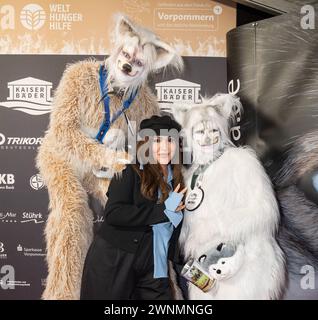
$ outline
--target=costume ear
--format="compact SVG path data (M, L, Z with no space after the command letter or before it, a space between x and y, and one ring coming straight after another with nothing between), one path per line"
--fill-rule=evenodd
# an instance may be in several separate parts
M116 36L119 37L125 35L126 33L130 33L135 31L132 21L128 20L130 19L124 15L120 14L119 13L116 17Z
M155 70L171 65L177 69L178 71L182 71L183 67L183 63L182 59L171 46L164 42L158 39L153 42L153 43L156 53L156 58L154 64L154 68Z
M230 94L222 94L218 93L208 100L208 105L212 107L227 120L235 119L235 115L243 113L242 112L242 105L239 98L237 96Z
M185 123L186 115L187 111L192 107L189 105L177 105L173 103L162 103L162 101L159 105L160 107L160 111L162 112L166 112L172 115L175 120L176 121L183 127Z
M221 243L217 246L216 250L217 248L217 251L221 251L224 245L225 244Z
M207 257L207 256L208 255L205 254L201 255L198 259L198 260L201 264Z

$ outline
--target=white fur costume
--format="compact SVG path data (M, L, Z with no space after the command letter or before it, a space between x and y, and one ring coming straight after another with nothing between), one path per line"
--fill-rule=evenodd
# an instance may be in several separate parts
M185 129L187 140L191 141L194 159L194 164L184 173L189 193L193 171L198 167L197 163L200 159L202 165L212 161L204 172L201 186L205 194L202 204L194 211L185 211L183 224L179 240L186 259L192 257L197 259L211 248L216 247L221 243L231 243L240 248L234 256L241 265L238 271L232 275L217 279L217 286L210 291L205 293L189 282L189 299L278 299L281 295L285 280L285 266L283 253L277 244L275 238L279 220L279 211L270 180L266 174L254 151L248 147L236 147L230 142L228 130L229 121L233 114L233 107L240 108L239 100L231 95L221 94L205 101L200 105L195 105L191 107L176 107L172 111L176 119ZM196 131L196 127L205 122L210 124L200 129ZM201 132L201 139L193 138L196 132ZM210 274L216 276L211 267Z

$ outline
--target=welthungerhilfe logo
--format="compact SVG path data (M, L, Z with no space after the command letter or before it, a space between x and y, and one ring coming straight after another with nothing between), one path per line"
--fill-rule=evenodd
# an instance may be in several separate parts
M40 5L36 4L29 4L25 6L24 6L20 14L20 19L21 23L26 29L31 30L36 30L40 29L44 25L46 18L46 14L44 10Z

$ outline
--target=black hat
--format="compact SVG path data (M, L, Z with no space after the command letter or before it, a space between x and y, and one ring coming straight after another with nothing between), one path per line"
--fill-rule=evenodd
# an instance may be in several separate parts
M158 135L167 135L169 130L172 129L176 129L179 133L181 130L181 126L174 120L169 116L166 115L162 116L153 115L151 118L145 119L141 121L140 126L140 130L145 129L152 129ZM161 130L161 129L165 129L166 130Z

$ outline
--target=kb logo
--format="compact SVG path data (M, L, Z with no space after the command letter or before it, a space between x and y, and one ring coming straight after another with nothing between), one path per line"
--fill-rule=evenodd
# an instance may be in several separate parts
M7 184L14 184L15 182L14 175L12 174L0 174L0 185L2 184L6 185Z
M4 243L0 242L0 253L3 253L4 251Z

